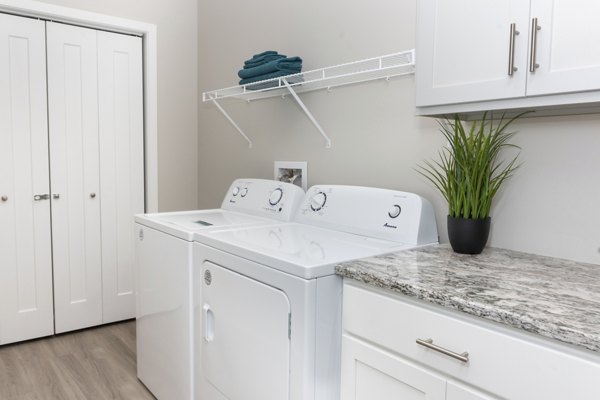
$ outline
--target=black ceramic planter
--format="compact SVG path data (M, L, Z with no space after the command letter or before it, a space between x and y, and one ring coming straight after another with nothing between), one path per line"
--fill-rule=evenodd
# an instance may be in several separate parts
M457 217L452 217L448 215L447 220L447 224L449 239L452 248L456 253L469 254L478 254L482 252L486 245L489 235L491 218L479 219L469 219Z

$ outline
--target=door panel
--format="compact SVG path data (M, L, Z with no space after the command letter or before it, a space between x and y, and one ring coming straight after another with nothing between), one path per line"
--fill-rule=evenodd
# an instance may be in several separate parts
M229 400L259 399L264 400L283 400L289 398L290 343L288 333L290 306L287 296L281 291L206 261L202 269L204 280L202 291L203 320L202 331L195 334L202 335L202 370L206 380Z
M344 334L342 340L342 365L341 400L394 400L398 399L407 400L446 400L446 381L442 378L429 371L369 344L363 342Z
M95 30L47 22L48 95L51 174L52 193L61 197L52 201L52 220L55 302L55 328L58 333L100 324L102 320L102 304L100 214L98 120L98 95L96 34Z
M45 38L45 23L32 19L0 14L0 112L0 196L5 196L6 200L0 200L0 342L2 344L53 334L52 281L50 215L50 204L49 200L33 201L34 194L49 194L47 135Z
M521 0L494 0L490 1L470 0L419 0L417 29L416 58L417 106L424 106L524 96L526 84L527 32L529 9L529 3ZM512 76L508 75L509 48L511 23L515 23L520 34L515 37L515 59L514 64L518 69Z
M102 245L103 319L104 323L135 317L134 270L134 231L133 214L144 213L143 96L142 69L142 47L141 38L119 34L98 31L99 131L100 159L100 173Z
M534 73L530 73L527 86L527 95L535 95L600 89L600 49L597 45L600 41L600 26L597 21L600 14L600 3L595 0L531 0L531 18L538 17L538 24L541 28L537 33L538 42L536 56L539 66Z

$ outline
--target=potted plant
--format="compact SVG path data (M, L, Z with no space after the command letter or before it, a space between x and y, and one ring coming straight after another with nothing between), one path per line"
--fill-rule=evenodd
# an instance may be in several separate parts
M499 157L500 153L507 148L521 148L508 142L516 132L507 131L507 127L524 113L507 120L503 117L497 122L485 112L481 120L472 122L469 129L458 116L440 122L441 130L448 142L448 146L439 152L439 161L425 161L423 165L418 166L417 171L434 184L448 203L448 215L447 220L449 240L454 252L466 254L478 254L482 252L488 240L491 219L490 214L493 199L503 184L519 166L517 163L518 153L511 159L502 162Z

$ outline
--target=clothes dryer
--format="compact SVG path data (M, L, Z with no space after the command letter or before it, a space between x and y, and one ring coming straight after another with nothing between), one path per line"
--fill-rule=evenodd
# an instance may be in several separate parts
M398 251L438 242L434 212L430 203L416 194L375 188L324 185L311 188L305 197L295 217L295 222L270 226L227 228L195 233L194 265L195 380L197 400L334 400L339 398L340 371L342 279L335 274L335 266L341 262Z

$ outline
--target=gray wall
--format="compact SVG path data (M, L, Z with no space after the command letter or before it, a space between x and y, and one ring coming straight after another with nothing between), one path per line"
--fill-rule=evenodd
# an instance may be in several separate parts
M158 125L159 205L160 211L191 209L196 208L198 191L197 160L198 105L197 72L198 49L197 40L197 2L193 0L101 0L44 0L48 3L156 24L158 37Z
M291 99L273 99L252 103L232 103L225 106L238 123L254 141L254 148L249 150L245 142L214 107L202 102L199 107L198 166L199 187L198 206L202 208L218 206L230 182L237 177L272 178L274 160L308 161L309 186L324 183L375 186L413 191L430 199L435 207L442 241L446 241L446 205L434 189L413 170L416 164L435 155L443 142L434 119L414 117L414 76L407 76L389 82L381 81L302 95L303 99L332 138L333 148L325 149L321 138ZM266 0L256 0L250 6L243 2L219 1L201 3L198 10L199 90L203 91L237 84L236 72L246 57L267 49L274 49L286 54L303 56L305 70L386 54L414 47L415 13L416 0L397 1L377 0L357 2L306 0L301 2ZM514 125L520 132L514 141L521 146L524 164L499 197L493 209L491 245L590 262L600 263L600 157L600 115L527 119Z

